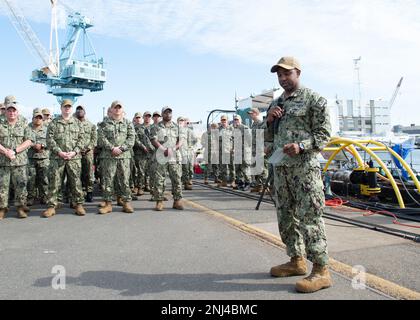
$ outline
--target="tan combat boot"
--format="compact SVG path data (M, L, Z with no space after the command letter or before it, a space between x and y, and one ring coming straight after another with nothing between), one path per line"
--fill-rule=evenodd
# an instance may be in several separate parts
M227 187L228 186L226 181L224 181L221 183L221 187Z
M124 202L122 198L123 197L117 197L117 205L123 207L124 206Z
M163 211L164 208L163 201L157 201L156 204L156 206L154 210L157 211Z
M314 263L311 274L307 277L301 280L296 283L296 291L303 293L312 293L332 286L332 280L327 266L322 266Z
M123 205L123 212L128 213L134 213L134 210L131 204L131 202L124 202Z
M86 214L86 212L84 208L81 204L76 204L74 208L75 210L75 214L79 216L85 216Z
M307 268L305 259L302 257L293 257L290 262L277 266L271 268L270 272L271 276L276 277L286 277L304 275L307 273Z
M139 190L139 188L135 187L131 190L132 192L132 194L137 194Z
M139 188L138 187L137 196L141 196L145 194L144 193L143 189Z
M105 206L99 209L98 213L102 215L111 213L112 211L112 202L105 201Z
M173 204L173 209L182 210L184 210L184 208L182 204L182 201L180 200L175 200Z
M231 188L235 190L239 189L238 188L238 187L235 181L234 180L231 184Z
M56 213L55 209L54 207L50 207L45 211L43 212L41 216L44 218L49 218L55 215Z
M24 206L20 206L18 207L17 208L17 216L19 219L23 219L28 218L27 212L25 210Z
M187 183L184 185L184 189L187 190L193 190L192 186Z
M193 184L192 180L189 180L188 183L188 185L193 186Z
M204 184L207 185L209 184L208 180L206 177L204 180Z
M0 209L0 220L3 220L5 218L7 211L6 209Z
M106 207L107 204L106 201L103 201L99 203L98 206L99 208L103 208Z

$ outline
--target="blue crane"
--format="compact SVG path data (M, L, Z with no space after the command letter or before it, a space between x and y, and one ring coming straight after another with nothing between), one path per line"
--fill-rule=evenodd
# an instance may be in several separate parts
M104 66L104 62L103 58L98 58L90 38L87 32L87 30L93 27L90 19L78 12L73 11L63 3L61 3L70 13L68 16L68 35L65 44L59 49L57 21L57 10L58 0L50 0L52 8L51 23L50 48L49 54L31 28L18 6L11 0L3 0L9 10L9 17L15 28L29 49L36 55L41 58L43 66L33 71L31 81L46 85L48 89L48 93L54 95L60 104L63 99L69 99L75 102L79 97L83 96L85 91L96 92L103 90L106 79L107 72Z

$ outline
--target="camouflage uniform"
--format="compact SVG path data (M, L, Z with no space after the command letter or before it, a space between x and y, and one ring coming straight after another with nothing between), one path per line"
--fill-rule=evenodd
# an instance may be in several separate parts
M150 188L152 176L152 169L151 169L154 157L155 148L151 142L150 139L150 130L151 132L152 125L146 126L144 123L143 125L145 136L145 144L149 151L144 161L141 162L141 165L144 166L145 178L145 185L149 187Z
M325 267L328 263L327 242L324 223L322 217L324 205L324 196L320 165L317 159L317 154L329 140L331 128L326 100L306 87L301 87L284 101L285 114L280 121L278 132L274 132L274 123L267 125L267 136L273 143L274 149L280 148L289 143L301 143L304 147L304 152L294 157L285 156L282 161L274 167L274 182L277 213L280 235L287 248L287 252L290 257L304 256L306 250L308 260ZM277 100L274 100L270 107L277 106Z
M204 161L205 165L204 174L204 179L207 180L211 173L216 180L219 175L219 167L217 159L218 155L218 149L216 145L213 146L212 141L216 141L219 137L219 133L217 129L209 130L203 133L201 140L201 143L204 149Z
M85 144L84 130L80 121L73 117L66 121L61 115L52 121L48 126L47 135L47 146L50 151L49 183L48 204L49 208L57 207L62 187L64 176L66 176L72 195L72 202L76 205L82 205L84 202L84 197L81 180L81 156L80 152ZM77 152L76 156L70 160L63 160L58 154L61 152Z
M235 164L235 181L240 184L244 183L247 185L249 185L251 181L250 176L251 147L251 133L249 127L240 123L238 126L233 128L234 160ZM235 144L235 139L239 140ZM241 163L236 163L239 161Z
M152 195L152 200L155 201L153 194L154 194L154 187L156 179L156 176L154 171L156 167L155 162L157 149L153 146L153 150L149 157L148 164L147 164L149 175L149 182L150 188ZM152 136L151 135L153 131L156 126L155 124L151 124L147 130L145 131L150 141L151 141ZM165 184L164 186L164 193L165 191Z
M103 199L107 202L112 202L112 197L117 191L117 195L121 197L124 202L130 202L132 198L129 184L130 174L130 162L131 158L130 149L134 146L135 136L134 128L131 122L124 118L120 120L115 120L111 118L106 118L98 127L98 146L101 150L100 158L101 168L101 176L103 179ZM115 158L112 154L112 149L115 147L121 147L124 152ZM114 186L118 186L119 190L114 190Z
M219 180L224 182L228 182L228 175L230 181L233 181L235 177L235 167L233 163L234 159L233 154L233 126L229 126L226 128L220 127L219 144Z
M94 157L93 152L95 147L97 143L97 130L95 125L88 120L80 121L84 134L85 142L82 151L82 161L81 159L82 167L82 171L81 175L82 185L85 192L89 193L93 192L95 178L94 175Z
M257 130L264 130L265 126L264 122L260 120L256 120L258 121L254 121L251 127L252 133L252 153L253 157L256 157L257 147ZM262 187L264 184L268 176L268 161L267 156L264 156L264 166L261 174L260 174L253 176L253 179L255 183L255 187ZM261 171L257 168L256 169L257 171Z
M179 150L175 151L172 158L165 158L162 150L156 150L154 157L153 167L153 171L155 178L153 185L153 200L158 201L164 201L164 195L167 171L171 180L172 188L172 194L175 201L182 199L181 174L182 176L181 155ZM180 139L180 134L178 125L171 121L167 127L163 121L161 122L151 128L151 141L157 140L162 146L169 148L174 148Z
M28 151L29 164L28 167L28 183L27 187L28 191L28 199L32 201L37 198L41 200L41 202L46 203L47 199L48 191L48 182L49 158L49 152L46 147L47 145L46 139L47 137L47 127L43 125L38 128L36 128L30 123L29 128L34 139L34 144L39 144L43 146L43 149L39 152L35 151L35 149L31 148Z
M136 137L134 146L133 151L134 149L134 160L136 168L137 173L135 177L135 186L143 191L147 183L147 165L149 160L150 154L154 149L146 132L146 128L143 124L135 127ZM145 148L149 151L145 152L144 148Z
M27 152L25 151L16 155L16 159L12 161L4 155L0 153L0 209L5 209L8 207L9 193L11 187L13 187L15 197L14 198L14 203L16 207L26 206L27 196ZM13 127L9 124L6 118L3 118L0 123L0 144L7 149L14 149L29 139L33 142L33 137L28 127L20 119Z
M197 138L196 138L192 129L188 127L179 128L182 133L182 138L183 144L181 148L182 164L182 184L186 184L193 179L194 171L194 147L197 142Z

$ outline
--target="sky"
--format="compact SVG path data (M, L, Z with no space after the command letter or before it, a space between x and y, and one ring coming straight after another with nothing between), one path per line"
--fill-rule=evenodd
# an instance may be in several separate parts
M87 115L94 123L102 120L103 108L109 107L114 100L122 100L129 118L136 112L161 110L164 105L172 106L175 118L182 115L194 121L206 121L209 111L215 109L235 109L235 92L241 99L278 86L276 74L270 73L270 68L283 56L296 56L302 64L302 83L328 98L353 99L356 85L353 59L360 57L361 100L378 99L390 100L400 78L405 77L392 109L392 125L420 123L419 93L420 85L420 0L372 0L368 1L314 0L172 0L166 1L160 0L89 0L65 0L65 4L89 17L95 25L89 32L98 55L104 58L109 76L103 92L87 93L77 102L87 107ZM32 70L41 66L41 62L29 52L8 19L3 0L0 0L0 31L2 47L0 54L0 96L14 94L22 105L22 112L26 117L34 107L48 107L58 112L59 108L55 98L47 94L45 86L28 81ZM45 47L49 48L50 0L13 0L20 8ZM59 6L60 41L65 41L66 11L63 6Z

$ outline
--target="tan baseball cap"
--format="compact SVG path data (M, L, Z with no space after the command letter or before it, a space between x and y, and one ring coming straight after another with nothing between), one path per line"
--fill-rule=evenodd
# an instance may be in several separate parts
M62 107L66 107L64 106L71 105L69 106L73 107L73 101L69 99L66 99L62 101L61 106Z
M259 114L260 114L260 112L258 108L252 108L246 113L250 114L254 114L252 113Z
M51 115L51 113L49 109L47 108L44 109L40 112L44 115Z
M215 123L211 123L210 127L213 129L217 129L218 127L219 126Z
M233 117L233 119L238 119L242 120L241 116L237 114L236 113Z
M33 114L33 118L37 117L38 116L44 117L43 116L43 115L40 109L38 108L36 109L34 109Z
M135 112L134 118L141 117L142 117L142 113L141 112L137 112L136 114Z
M160 117L161 117L161 113L159 111L155 111L153 114L153 117L157 115Z
M111 108L115 108L117 106L121 106L119 107L123 108L123 105L121 101L115 100L117 101L112 102L111 107Z
M152 116L151 112L147 111L143 113L145 114L143 115L144 117L148 116Z
M4 100L4 104L6 107L10 104L16 104L18 103L16 97L12 95L8 95L10 96L6 96Z
M171 110L173 109L168 106L166 106L162 108L162 114L166 112L165 111L169 110L173 111Z
M6 109L5 105L2 103L0 103L0 109Z
M223 120L228 120L228 119L227 115L222 115L220 119Z
M177 120L177 122L184 121L185 121L185 118L181 116L182 117L178 117Z
M76 109L76 110L80 108L81 109L85 111L86 111L84 106L80 105L78 105Z
M276 73L277 72L279 68L283 68L289 70L297 69L301 71L301 66L299 62L296 58L289 56L287 57L283 57L279 60L277 64L272 67L271 70L272 73Z

